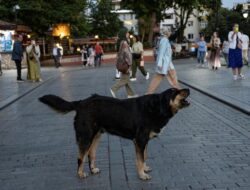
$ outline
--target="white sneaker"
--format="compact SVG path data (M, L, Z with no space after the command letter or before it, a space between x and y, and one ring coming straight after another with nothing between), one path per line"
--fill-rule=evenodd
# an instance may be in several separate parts
M111 94L113 98L116 98L116 96L112 89L110 89Z
M130 78L130 81L136 81L138 79L134 78Z
M146 78L147 81L149 78L149 72L147 72L147 74L145 78Z
M126 97L131 98L135 98L139 96L136 94L134 95L129 95Z
M240 79L245 79L245 76L242 74L241 74L237 77Z
M233 80L237 80L238 78L237 74L236 76L235 74L233 77Z

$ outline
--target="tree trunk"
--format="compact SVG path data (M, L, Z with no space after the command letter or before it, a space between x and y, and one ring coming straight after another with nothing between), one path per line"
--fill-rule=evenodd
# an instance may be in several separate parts
M154 11L151 16L151 21L149 29L148 41L151 46L153 42L153 30L155 26L156 20L156 14Z

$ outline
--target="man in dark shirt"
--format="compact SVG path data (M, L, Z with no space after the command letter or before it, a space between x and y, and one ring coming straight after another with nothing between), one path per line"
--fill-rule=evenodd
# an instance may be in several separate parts
M21 64L23 56L23 52L22 43L23 37L20 35L18 35L17 38L14 43L13 47L12 56L12 60L15 61L16 66L17 70L17 82L23 82L23 80L21 76Z

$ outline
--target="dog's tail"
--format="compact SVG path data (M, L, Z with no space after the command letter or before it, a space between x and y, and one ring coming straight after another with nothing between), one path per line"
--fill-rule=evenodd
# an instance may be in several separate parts
M39 100L43 103L49 106L57 111L65 113L75 110L76 110L76 107L78 103L78 101L69 102L57 96L53 95L46 95L39 98Z

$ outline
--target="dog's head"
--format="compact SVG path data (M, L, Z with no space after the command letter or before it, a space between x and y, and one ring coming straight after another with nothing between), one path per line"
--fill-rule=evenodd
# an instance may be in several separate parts
M186 107L190 105L190 102L186 100L190 94L190 93L189 89L179 89L173 88L166 91L167 92L166 94L168 97L170 93L171 95L169 96L171 96L169 101L169 105L171 110L173 114L177 113L178 111L179 110Z
M186 107L190 105L191 104L187 101L187 97L188 97L190 93L189 89L181 89L181 90L174 88L172 88L165 91L160 94L155 94L152 96L150 96L150 100L147 107L147 110L152 113L157 113L162 116L165 117L171 117L179 111L177 110L179 110Z

